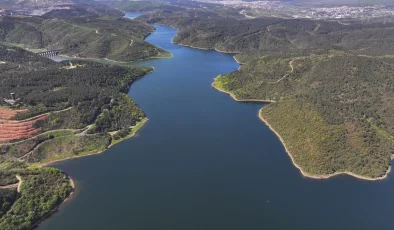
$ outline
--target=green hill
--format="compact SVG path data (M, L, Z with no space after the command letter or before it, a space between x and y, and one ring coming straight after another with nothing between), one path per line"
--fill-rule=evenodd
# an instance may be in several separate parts
M342 172L349 172L370 178L376 178L385 175L393 153L394 129L392 118L394 100L390 97L394 92L394 88L392 84L394 69L394 59L362 57L353 55L334 56L326 55L315 55L306 57L288 58L276 58L264 57L258 62L247 63L239 71L217 78L214 84L222 89L231 92L239 99L260 99L277 101L261 109L261 114L268 122L281 136L297 164L302 168L304 172L314 176L325 175ZM289 67L289 61L295 70Z
M290 155L305 174L312 177L325 177L342 173L348 173L368 179L380 178L385 175L391 165L390 160L393 155L394 128L391 114L393 113L393 96L394 56L394 24L372 23L367 25L357 21L351 21L346 25L333 21L317 21L305 19L264 18L245 20L226 18L208 11L186 11L180 12L158 12L141 16L138 20L169 25L178 28L179 32L174 42L186 45L235 53L238 61L244 63L238 71L216 78L213 86L233 94L237 99L277 101L264 107L260 114L282 138Z
M56 169L38 167L43 163L67 158L99 153L113 144L133 135L146 120L144 113L138 106L127 94L130 85L136 80L151 71L152 67L125 67L105 65L91 62L75 61L58 63L16 47L0 45L0 98L6 98L10 92L14 92L20 100L17 105L11 106L1 100L0 109L22 109L27 111L16 114L13 120L23 120L39 115L46 117L42 120L35 121L32 127L41 129L33 137L18 139L8 142L0 142L0 229L29 229L58 207L73 191L68 176ZM16 192L18 181L17 176L22 179L20 191ZM7 124L8 118L0 117L2 123ZM12 132L12 128L3 128L3 132Z
M154 29L153 27L144 23L126 19L114 17L75 17L63 19L51 18L52 14L40 17L2 17L0 21L0 41L25 48L30 49L42 49L47 50L60 49L62 54L84 58L104 58L119 61L133 61L147 58L169 56L167 52L159 48L144 41L144 38L150 34Z
M181 44L210 49L217 49L221 51L234 53L255 52L262 53L304 52L315 53L319 51L326 51L330 49L343 50L356 54L369 55L390 55L394 54L393 43L394 23L379 23L363 24L357 21L350 22L346 25L333 21L318 21L306 19L259 18L258 19L240 20L232 18L225 18L211 11L190 11L186 10L182 12L157 12L144 15L138 18L138 20L169 25L181 29L174 40L174 42Z

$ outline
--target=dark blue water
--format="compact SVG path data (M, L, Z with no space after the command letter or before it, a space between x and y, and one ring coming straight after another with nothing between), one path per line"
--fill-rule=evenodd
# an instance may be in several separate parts
M150 120L137 136L118 145L99 155L66 161L54 165L73 177L77 186L77 193L60 211L40 226L40 230L207 230L260 230L265 229L294 230L394 230L394 182L392 178L379 182L367 182L344 176L319 181L304 178L292 164L279 140L256 116L262 104L237 103L228 96L211 88L212 79L219 74L231 72L239 67L231 55L179 46L170 42L177 32L169 27L156 26L157 30L146 40L167 50L173 54L174 58L145 61L138 64L154 66L155 71L132 85L129 94L146 113Z

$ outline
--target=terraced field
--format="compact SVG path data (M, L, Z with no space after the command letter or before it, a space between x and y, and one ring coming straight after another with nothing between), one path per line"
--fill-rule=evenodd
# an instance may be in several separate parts
M46 120L46 115L41 115L31 118L23 120L15 120L13 117L18 113L22 113L28 110L14 110L6 108L0 108L0 130L3 130L0 134L0 143L7 142L24 139L32 137L40 132L42 128L35 128L34 125L37 121L42 121Z

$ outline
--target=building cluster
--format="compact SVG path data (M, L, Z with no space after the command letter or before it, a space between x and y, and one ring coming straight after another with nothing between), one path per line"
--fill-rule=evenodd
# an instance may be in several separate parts
M71 1L61 0L16 0L15 2L10 5L4 4L2 4L3 9L0 8L0 16L13 15L42 15L53 10L65 9L69 9L70 7L74 5L74 3L70 0Z
M14 105L20 101L20 98L16 98L16 97L15 93L10 93L10 98L6 99L8 98L3 98L4 102L5 102L10 105Z
M29 15L30 13L29 11L21 10L14 10L0 9L0 16L13 15Z
M360 18L379 17L383 17L394 16L394 10L383 6L370 6L362 7L340 6L342 7L337 7L313 8L303 16L319 19L346 18Z
M223 4L224 5L243 9L242 13L248 16L252 16L256 17L263 16L277 16L279 15L296 18L330 19L359 18L358 19L376 17L387 17L394 16L394 8L382 5L360 6L349 6L327 7L307 7L295 5L288 2L274 1L253 1L231 0L200 0L198 1L209 3Z
M73 4L73 1L71 0L68 1L64 0L16 0L15 3L15 5L17 5L21 7L27 6L34 7L47 7L60 5L65 4Z
M233 0L224 0L220 1L216 0L199 0L200 2L211 3L220 4L228 6L237 7L241 7L259 8L270 7L276 5L282 5L287 3L282 3L278 1L253 1Z

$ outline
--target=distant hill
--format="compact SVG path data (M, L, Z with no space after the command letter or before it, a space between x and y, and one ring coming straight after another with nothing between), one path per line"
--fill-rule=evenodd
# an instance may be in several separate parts
M324 5L328 6L343 5L365 5L384 4L393 4L394 2L393 0L293 0L290 2L297 4L305 5L310 6L319 6Z
M19 17L6 16L0 19L0 41L30 49L44 49L48 50L57 49L62 49L62 54L86 58L105 58L118 61L131 61L153 57L162 56L168 56L167 52L144 41L144 38L150 34L154 29L153 27L144 23L117 17L96 17L84 16L88 12L83 9L76 9L71 11L59 11L51 12L43 16ZM81 12L84 17L78 17ZM76 17L69 17L73 15Z
M11 5L23 7L49 7L62 4L67 4L82 3L86 4L87 3L93 3L96 1L92 0L0 0L0 5Z
M170 11L181 11L185 9L181 6L169 4L165 2L155 1L134 1L122 0L120 1L105 1L105 3L112 7L124 10L125 11L138 12L156 10L158 9Z
M105 16L120 17L124 15L124 13L123 12L103 5L98 6L87 4L77 4L79 5L72 6L68 6L67 9L59 9L53 10L45 14L46 17L59 18L80 17L96 17Z
M147 14L138 18L138 20L154 23L160 23L170 25L181 29L173 41L181 44L213 49L215 48L222 51L235 53L244 52L264 52L268 51L283 52L306 50L323 50L334 49L347 50L353 53L368 55L394 55L393 42L394 44L394 23L379 23L363 24L357 21L351 21L347 24L342 24L335 21L320 21L304 19L261 18L246 20L238 20L231 18L225 18L212 12L202 11L186 10L182 12L159 12Z

